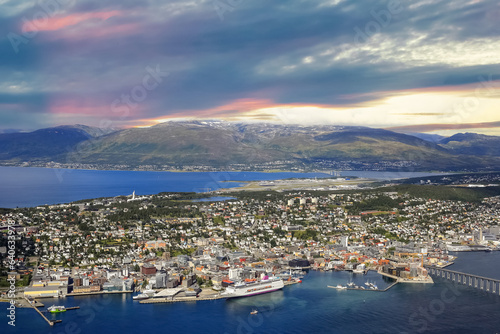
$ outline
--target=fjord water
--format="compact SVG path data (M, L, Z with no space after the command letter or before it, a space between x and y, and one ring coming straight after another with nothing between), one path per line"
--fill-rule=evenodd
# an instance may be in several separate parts
M330 285L345 284L351 280L361 286L366 281L375 282L380 289L391 283L373 271L365 275L357 275L346 272L321 272L311 271L305 276L303 283L286 287L281 291L258 296L240 299L167 304L140 304L129 294L120 295L69 297L57 300L43 299L45 305L81 306L80 310L53 315L49 314L49 318L64 320L52 328L32 309L17 309L15 329L7 325L4 303L0 304L3 320L0 324L0 333L104 333L108 334L174 332L191 333L395 333L497 333L500 328L500 318L498 314L500 296L466 287L453 284L446 280L436 279L434 284L398 284L386 292L364 291L340 291L326 287ZM493 277L500 278L500 252L477 253L460 253L460 257L450 269L464 271L468 268L473 271L485 265L494 269ZM255 308L260 312L252 317L249 313ZM471 263L479 264L474 267Z
M241 172L159 172L137 171L112 171L38 168L6 167L0 167L0 207L27 207L47 204L66 203L79 200L103 197L110 197L122 195L130 195L134 191L139 195L156 194L160 192L202 192L215 189L236 187L241 186L242 182L226 182L230 181L241 181L272 180L295 177L323 177L327 175L320 173L293 173L289 172L275 173Z
M138 195L156 194L160 192L201 192L223 188L228 188L241 186L242 182L226 182L230 181L242 181L273 180L290 178L325 177L330 176L322 173L305 173L283 172L272 173L258 172L164 172L87 170L11 167L0 167L0 208L28 207L49 204L65 203L85 199L123 195L130 195L135 190ZM345 171L341 175L386 179L435 175L427 173L399 172L359 172Z

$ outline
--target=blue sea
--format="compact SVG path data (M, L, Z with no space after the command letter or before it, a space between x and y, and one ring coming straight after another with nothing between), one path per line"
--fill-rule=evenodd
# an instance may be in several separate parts
M226 182L229 181L264 181L290 178L319 177L329 177L329 175L321 173L303 173L283 172L275 173L253 172L158 172L136 171L113 171L62 169L10 167L0 167L0 208L30 207L47 204L65 203L85 199L123 195L130 195L134 191L139 195L156 194L160 192L204 192L224 188L228 188L241 186L242 182ZM342 172L342 175L385 179L431 175L436 174L401 172Z
M48 316L63 321L52 328L32 309L16 309L16 328L7 325L6 304L1 304L0 333L102 333L111 334L136 333L298 333L498 333L500 329L499 307L500 297L464 286L458 286L441 279L436 279L434 284L399 284L386 292L364 291L340 291L326 287L352 281L360 285L367 281L375 282L381 289L392 282L371 271L366 275L358 275L346 272L321 272L311 271L303 278L303 283L285 287L282 291L241 299L208 301L168 304L139 304L130 294L83 297L68 297L60 300L44 299L45 305L60 304L67 306L81 306L79 310ZM474 272L484 267L493 277L500 278L500 252L459 253L460 257L450 269ZM249 315L254 308L260 312L256 315Z

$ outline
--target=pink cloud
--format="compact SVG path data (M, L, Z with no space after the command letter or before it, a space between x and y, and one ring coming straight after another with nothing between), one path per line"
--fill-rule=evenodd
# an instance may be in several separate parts
M76 97L74 98L53 99L50 104L48 109L50 114L67 115L65 116L74 115L86 115L104 119L110 119L115 120L120 119L124 120L142 113L145 106L140 105L140 104L133 107L128 107L122 103L113 108L112 103L113 99L108 100L106 99L89 99Z
M27 32L38 31L55 31L79 24L79 23L93 19L99 19L103 21L109 19L110 17L122 15L121 11L113 10L115 11L96 12L90 13L81 13L73 14L66 16L51 17L46 20L33 20L28 22L23 25L23 31Z
M85 30L69 30L61 31L57 36L53 36L52 38L65 39L71 40L92 39L105 37L111 35L130 35L135 32L139 31L140 27L139 23L128 23L124 24L120 24L104 28L98 26L86 28Z

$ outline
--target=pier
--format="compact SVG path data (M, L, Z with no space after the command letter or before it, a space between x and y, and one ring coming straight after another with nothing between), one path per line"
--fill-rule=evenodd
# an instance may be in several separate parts
M339 290L349 290L366 291L385 292L387 291L397 284L398 284L398 281L395 282L383 289L367 289L363 287L352 287L354 288L347 287L343 287L341 288L333 286L328 286L326 287L331 288Z
M212 300L226 299L227 297L220 294L207 293L201 292L199 296L179 297L174 296L183 289L178 289L179 291L176 291L177 289L168 289L170 293L165 295L161 298L155 297L139 301L140 304L148 304L165 303L188 302L192 302ZM290 281L284 281L284 285L287 286L300 283L299 281L292 280Z
M481 290L495 294L500 294L500 280L481 276L477 275L454 271L446 269L435 267L425 267L428 271L429 275L432 275L436 277L446 279L456 283L460 284Z
M403 278L386 273L382 271L377 272L383 276L384 276L397 280L398 283L415 283L432 284L434 283L432 277L428 276L424 277L410 279L406 278Z
M124 291L101 291L93 292L73 293L69 293L64 296L66 297L84 296L97 295L118 294L134 293L133 292L135 291L131 290L126 290Z
M188 297L166 298L152 298L140 301L139 303L142 304L168 303L183 302L188 302L192 301L196 302L199 301L212 300L225 299L226 297L219 295L211 295L213 296L195 297Z
M64 308L68 311L69 310L73 310L81 308L78 306L74 306L76 307L70 307Z
M34 299L32 303L28 298L25 297L25 299L28 303L29 306L31 306L31 308L35 309L50 326L54 326L55 323L60 323L63 321L61 320L50 320L37 308L44 306L43 304L39 303L35 300ZM64 308L67 310L65 311L78 309L81 307L79 306L76 306L72 307Z
M26 298L25 298L28 303L32 308L36 310L36 312L40 314L45 321L51 326L52 326L56 323L59 323L63 321L61 320L50 320L35 306Z

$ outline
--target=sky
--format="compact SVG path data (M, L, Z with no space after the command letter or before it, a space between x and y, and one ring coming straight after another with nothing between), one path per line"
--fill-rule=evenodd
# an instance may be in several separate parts
M242 122L269 122L289 124L321 124L369 126L403 132L423 132L449 135L459 132L475 132L500 136L500 2L496 0L371 0L298 0L276 1L250 0L46 0L36 1L0 0L0 131L11 129L29 130L67 124L82 124L107 128L142 127L173 120L200 119L217 119Z

